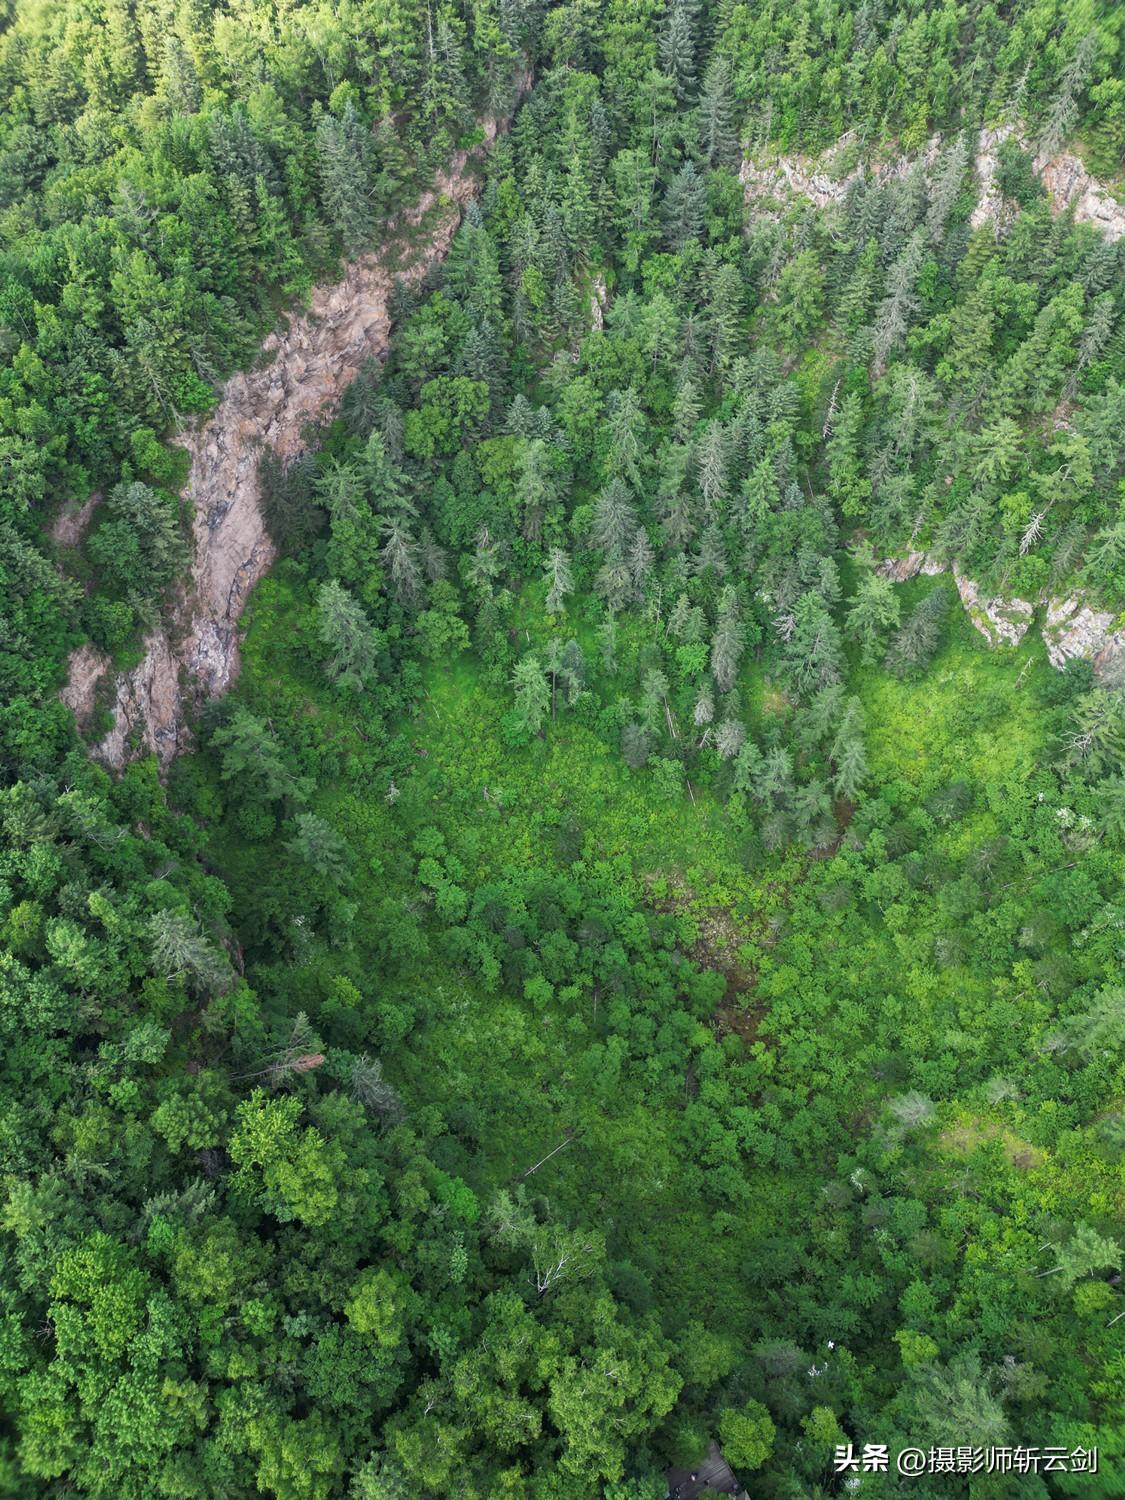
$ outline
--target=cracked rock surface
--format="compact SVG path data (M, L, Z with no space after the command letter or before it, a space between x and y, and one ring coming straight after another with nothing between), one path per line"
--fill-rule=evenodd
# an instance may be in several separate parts
M962 603L974 627L983 635L990 646L1003 644L1014 646L1019 645L1031 624L1035 608L1033 602L1019 598L983 597L975 582L961 574L954 565L953 575Z
M163 625L145 638L142 662L116 679L112 701L113 725L92 753L118 770L135 754L155 753L163 768L187 743L186 711L203 698L223 694L238 673L239 621L249 593L273 561L274 549L265 527L258 477L259 457L267 447L287 461L301 450L303 429L337 403L366 360L386 352L391 326L387 303L396 279L417 283L447 253L465 204L475 192L472 164L494 140L500 126L489 120L483 146L454 155L449 171L404 216L402 225L416 230L435 209L437 215L406 269L392 271L377 254L352 262L340 283L315 289L308 310L265 339L261 367L234 375L223 387L218 404L201 426L177 437L191 459L185 493L192 505L192 568ZM81 723L89 721L109 660L88 643L72 653L62 697Z
M920 163L927 169L935 162L942 146L941 136L932 136L921 153L862 164L842 176L832 172L832 159L851 143L852 137L846 134L828 153L818 159L781 155L757 161L745 159L739 174L748 198L785 197L794 194L810 199L820 209L843 202L852 184L868 170L878 183L903 176ZM1036 156L1033 165L1046 190L1054 213L1072 207L1076 221L1090 223L1113 242L1125 235L1125 209L1099 181L1091 176L1077 156L1064 151L1052 157ZM1023 149L1032 149L1011 125L980 130L973 159L979 195L969 223L976 229L987 222L1002 223L1005 209L998 187L998 146L1014 135Z
M1099 680L1111 686L1125 686L1125 628L1114 628L1115 615L1094 607L1081 593L1063 597L1043 596L1038 602L1046 607L1041 632L1049 660L1056 669L1063 670L1070 659L1089 659ZM1023 598L983 597L976 583L962 574L954 563L952 571L959 595L972 623L991 646L1020 644L1033 622L1037 603ZM921 551L912 551L903 557L884 559L875 572L898 583L920 575L932 575L945 571L945 564Z
M1051 664L1061 671L1071 659L1091 660L1096 675L1103 681L1114 686L1125 686L1125 629L1111 629L1115 617L1107 612L1098 610L1078 594L1061 599L1053 598L1048 601L1042 634Z

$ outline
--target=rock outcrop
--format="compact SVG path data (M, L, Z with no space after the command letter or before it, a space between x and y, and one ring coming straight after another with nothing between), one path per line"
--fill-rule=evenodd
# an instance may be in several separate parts
M94 711L98 684L111 665L110 658L87 641L71 653L68 664L68 680L60 692L61 699L75 715L80 725L88 723Z
M335 405L367 359L385 353L390 331L388 301L396 279L415 283L447 253L463 207L475 192L472 164L491 144L500 126L489 121L483 146L456 154L447 173L439 174L434 191L424 194L399 225L419 240L408 265L396 272L379 256L367 256L349 265L342 282L315 290L308 310L268 337L263 346L264 364L230 378L207 421L176 439L191 457L186 493L193 510L191 571L163 625L146 637L141 664L116 679L112 701L113 724L93 753L118 770L134 754L155 753L163 767L188 743L187 711L204 698L224 693L238 671L240 617L249 593L273 560L274 550L265 527L258 481L258 460L266 448L289 460L301 449L305 427ZM90 719L109 662L87 643L72 654L63 698L83 724Z
M901 558L889 558L880 563L875 570L877 574L897 582L904 582L918 575L933 576L945 571L945 564L922 551L914 551Z
M1019 598L985 597L981 595L976 583L961 574L955 566L953 570L954 580L963 605L974 627L983 635L990 646L1004 645L1018 646L1032 623L1035 607L1032 602Z
M1114 614L1096 609L1081 593L1065 597L1044 596L1037 602L1046 608L1041 632L1051 665L1061 671L1071 659L1089 659L1099 680L1112 686L1125 686L1125 627L1114 629ZM1017 597L983 596L977 584L962 574L955 563L951 571L960 597L971 622L991 646L1020 644L1034 621L1037 603ZM921 551L912 551L903 557L884 559L875 572L898 583L922 574L933 575L947 570L945 564Z
M1070 659L1085 659L1092 662L1095 673L1102 681L1115 686L1125 685L1125 629L1113 630L1114 615L1096 609L1079 594L1060 599L1055 597L1047 601L1046 617L1041 631L1051 664L1062 671Z
M1052 157L1041 154L1034 156L1033 165L1047 192L1053 211L1059 213L1072 206L1076 220L1092 224L1113 242L1125 235L1125 205L1119 204L1108 189L1089 174L1080 159L1072 153L1063 151ZM1001 216L1003 205L997 182L998 150L1001 144L1015 135L1022 149L1032 152L1032 144L1017 134L1012 125L980 131L975 163L980 195L970 221L974 228Z
M795 195L809 199L821 210L844 200L851 185L867 171L880 183L905 175L921 161L927 169L936 161L942 144L940 135L932 137L920 153L864 162L844 174L833 170L833 166L854 142L848 133L820 159L784 155L744 161L739 173L748 199L781 199ZM1106 187L1088 173L1079 158L1067 151L1051 157L1036 155L1034 165L1056 214L1071 207L1077 221L1090 223L1113 242L1125 235L1125 209ZM1014 135L1023 149L1032 150L1031 145L1010 125L980 130L973 159L979 195L970 220L973 227L1004 221L1004 203L998 188L998 148Z
M60 547L75 547L81 543L90 527L94 513L102 498L100 492L93 492L81 507L64 509L56 516L49 529L49 534L53 542Z
M1089 223L1104 233L1108 240L1115 241L1125 236L1125 207L1099 182L1088 173L1080 159L1068 152L1063 152L1052 158L1037 157L1035 165L1056 212L1073 205L1075 220Z

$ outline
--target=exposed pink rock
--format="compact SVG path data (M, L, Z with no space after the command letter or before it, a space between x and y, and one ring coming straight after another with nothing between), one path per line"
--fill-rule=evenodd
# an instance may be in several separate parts
M1070 659L1089 659L1099 680L1111 686L1125 686L1125 624L1114 629L1115 614L1095 608L1084 596L1077 594L1062 598L1041 598L1038 602L1046 606L1041 631L1050 663L1061 671ZM1025 599L983 596L975 582L964 576L954 564L953 575L961 601L975 628L982 634L990 646L1020 645L1033 621L1037 603ZM901 558L886 558L876 567L877 574L897 582L944 571L946 565L922 552L914 551Z
M94 709L98 684L111 665L110 658L87 641L70 655L68 679L60 695L64 703L73 711L80 726L85 726L89 721Z
M1068 152L1063 152L1051 159L1037 158L1036 167L1049 194L1053 208L1057 213L1072 205L1076 221L1090 223L1113 242L1125 235L1125 206L1118 202L1105 187L1088 173L1079 158Z
M1125 628L1113 629L1115 616L1109 612L1096 609L1079 594L1062 598L1052 598L1048 602L1042 633L1051 664L1061 671L1072 658L1090 660L1099 678L1112 685L1125 684Z
M264 366L231 376L208 420L177 440L191 458L186 493L193 507L191 572L162 627L148 636L141 664L117 679L113 705L114 725L93 752L117 770L134 754L154 752L164 767L187 742L186 710L204 698L223 694L238 673L239 622L247 597L275 557L260 505L258 461L266 447L289 460L301 450L305 427L337 403L366 360L385 353L391 329L387 302L396 278L415 283L447 253L463 209L476 190L472 168L502 127L491 119L484 126L484 145L454 155L449 171L404 215L402 227L417 230L435 209L439 215L406 267L394 270L380 256L366 256L349 265L341 282L314 290L309 309L263 341ZM81 719L89 719L97 683L110 664L87 644L72 654L62 697ZM525 77L518 96L531 85Z
M843 176L832 173L832 162L852 141L850 133L820 158L778 155L743 162L739 173L747 198L756 200L783 199L795 195L807 198L821 210L844 200L852 184L867 171L879 182L906 175L921 159L928 168L937 160L942 138L932 136L921 153L898 155L861 164ZM1047 191L1054 213L1072 206L1077 221L1090 223L1114 242L1125 234L1125 206L1118 203L1109 190L1087 172L1079 158L1065 150L1052 157L1036 156L1033 164ZM1033 149L1011 124L979 131L974 161L979 196L969 221L975 229L989 222L1003 224L1007 211L998 188L998 147L1013 135L1024 149Z
M976 583L961 574L955 566L953 570L954 580L964 607L972 624L985 638L990 646L1005 645L1018 646L1032 623L1035 607L1033 602L1018 598L982 597Z
M918 575L926 559L926 554L921 551L913 551L901 558L888 558L879 563L875 570L878 575L896 582L904 582Z
M946 563L923 551L913 551L900 558L888 558L879 563L875 570L878 575L896 582L903 582L918 576L935 576L946 571Z
M102 498L100 492L93 492L81 507L65 509L56 516L49 530L50 537L59 547L75 547L81 543L89 529L95 511Z

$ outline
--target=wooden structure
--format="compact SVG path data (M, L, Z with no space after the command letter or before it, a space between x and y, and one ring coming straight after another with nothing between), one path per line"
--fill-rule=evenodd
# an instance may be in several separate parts
M748 1494L742 1487L716 1442L712 1440L707 1456L691 1468L677 1468L667 1471L668 1500L695 1500L706 1493L732 1496L736 1500L749 1500Z

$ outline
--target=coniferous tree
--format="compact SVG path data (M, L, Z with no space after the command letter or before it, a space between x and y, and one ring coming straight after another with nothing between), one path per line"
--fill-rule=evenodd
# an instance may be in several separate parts
M899 348L904 338L910 319L917 307L916 284L924 253L924 239L921 231L915 231L891 267L887 277L886 294L877 310L874 323L873 342L876 372L882 373L891 354Z
M680 251L691 241L698 240L702 232L705 209L704 184L692 162L688 161L683 164L669 182L663 204L663 218L666 242L671 250Z
M375 673L378 638L361 606L336 579L322 584L318 596L318 629L320 638L331 654L327 665L328 673L337 685L357 692L369 684Z
M233 980L229 964L216 948L199 930L198 925L180 911L164 910L152 915L149 926L152 948L152 964L157 973L171 979L184 979L198 993L204 996L222 995L230 988Z
M651 747L650 736L643 726L633 721L623 726L621 736L621 752L626 765L633 770L642 769L648 762Z
M310 812L297 813L293 821L293 833L286 846L289 852L327 880L338 884L346 868L346 845L335 829L321 818Z
M864 661L870 664L876 660L882 650L887 634L898 626L900 618L900 605L894 586L889 579L869 571L862 577L846 617L846 634L861 645Z
M885 665L897 675L902 676L927 663L936 651L942 627L950 607L949 590L940 585L929 592L914 609L892 639L885 660Z
M551 547L544 570L548 588L546 603L547 612L552 615L565 614L565 599L573 592L574 586L568 557L562 547Z
M673 0L668 12L664 29L660 41L660 55L664 70L672 80L677 99L682 103L694 92L696 77L696 36L698 25L698 7L695 0Z
M353 253L371 244L375 236L376 219L372 195L370 138L352 102L348 100L339 116L329 113L323 114L317 126L316 147L322 194L328 216L348 251Z
M720 693L730 692L735 684L741 656L745 646L745 631L740 619L738 602L734 590L727 587L720 596L718 616L711 646L711 670Z
M528 655L521 659L513 669L511 680L515 691L515 709L520 726L528 733L534 735L540 732L550 710L551 696L542 665L536 655Z
M381 554L388 571L397 601L405 606L416 606L421 599L422 589L417 545L402 519L396 516L385 521L383 527L384 541Z
M835 769L833 784L837 795L853 801L869 775L864 742L864 715L859 699L853 696L848 700L831 747L831 756Z
M705 72L697 110L700 143L708 166L715 167L729 165L736 151L737 139L733 121L732 78L730 64L727 58L717 53L712 53ZM675 22L670 18L669 35Z

